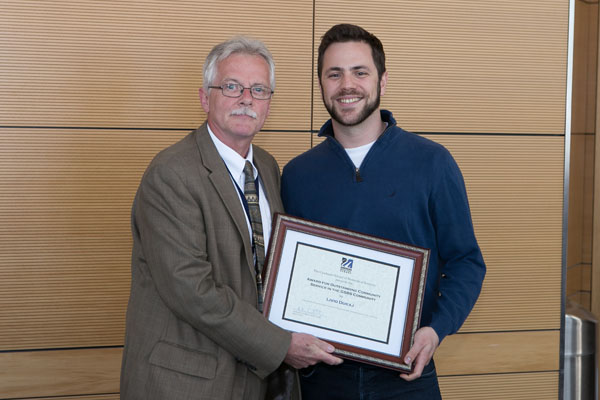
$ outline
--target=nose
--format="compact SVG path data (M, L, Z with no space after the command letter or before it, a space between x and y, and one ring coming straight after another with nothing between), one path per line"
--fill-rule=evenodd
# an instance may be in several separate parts
M354 87L354 80L352 74L345 74L342 76L341 83L343 88L347 88Z
M253 98L251 92L251 88L243 88L242 91L242 93L239 99L240 99L240 103L243 104L247 105L252 104Z

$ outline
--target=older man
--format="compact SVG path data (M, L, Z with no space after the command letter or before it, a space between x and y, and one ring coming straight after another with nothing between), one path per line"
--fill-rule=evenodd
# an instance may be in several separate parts
M300 368L323 361L334 365L342 361L331 355L334 347L309 335L286 332L270 323L261 315L262 299L261 269L265 254L264 239L269 237L272 213L283 209L279 195L279 171L276 161L267 152L251 144L253 138L262 127L269 112L271 96L275 87L274 66L271 55L262 42L238 36L213 48L205 61L203 87L200 91L201 103L208 116L204 124L177 143L159 153L146 170L135 198L132 213L133 248L131 293L128 307L121 379L121 395L123 399L263 399L267 390L267 378L284 362L293 367Z

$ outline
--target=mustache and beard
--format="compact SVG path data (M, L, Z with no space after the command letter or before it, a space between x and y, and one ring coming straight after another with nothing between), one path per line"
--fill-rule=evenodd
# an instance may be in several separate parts
M381 87L378 83L377 88L377 93L375 98L367 102L360 111L354 118L345 116L335 108L335 99L328 103L322 89L321 91L324 105L333 120L344 126L354 126L359 124L366 120L373 112L379 108L380 102ZM343 96L355 95L362 98L365 95L353 89L342 89L332 97L334 99Z

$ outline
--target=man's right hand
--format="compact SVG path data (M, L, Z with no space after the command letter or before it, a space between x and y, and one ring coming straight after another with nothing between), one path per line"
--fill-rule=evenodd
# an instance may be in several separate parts
M292 340L286 356L284 362L297 369L304 368L314 365L319 362L324 362L330 365L338 365L344 361L340 358L336 357L331 354L336 349L332 345L309 334L299 333L292 333Z

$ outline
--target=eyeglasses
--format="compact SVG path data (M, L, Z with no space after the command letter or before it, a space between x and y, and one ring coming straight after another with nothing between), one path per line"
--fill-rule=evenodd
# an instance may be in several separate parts
M236 98L242 96L244 89L249 89L252 97L259 100L265 100L270 99L274 91L267 87L262 85L256 85L249 87L244 87L243 85L236 83L226 83L219 86L208 86L208 88L221 89L223 95L227 97Z

